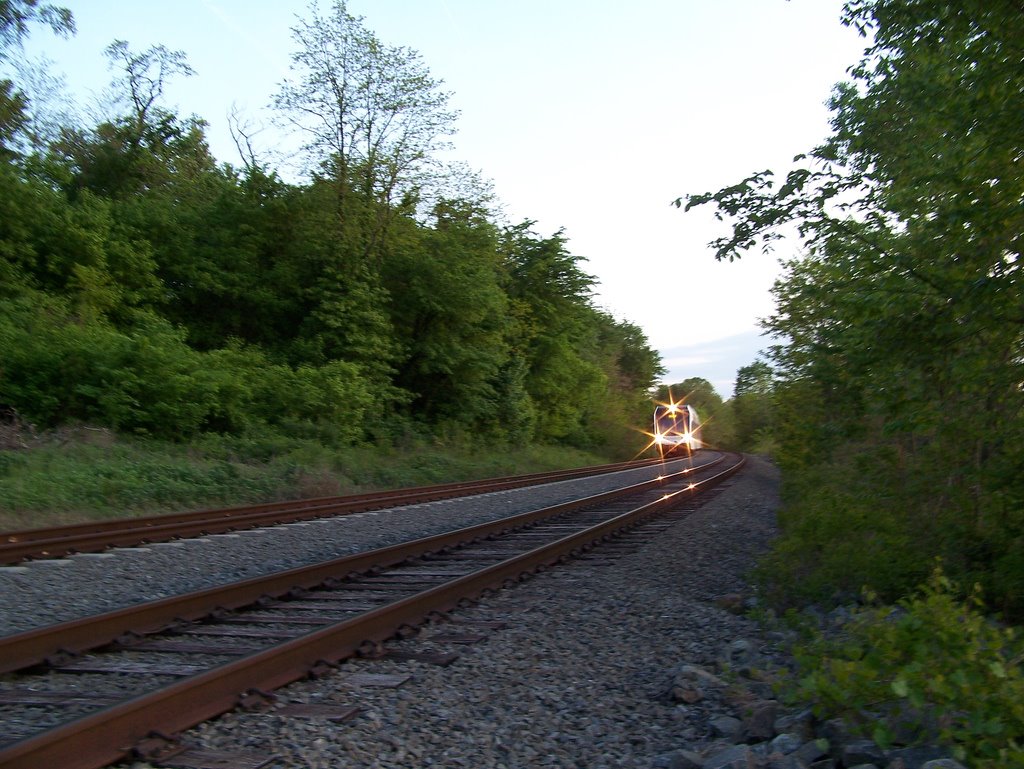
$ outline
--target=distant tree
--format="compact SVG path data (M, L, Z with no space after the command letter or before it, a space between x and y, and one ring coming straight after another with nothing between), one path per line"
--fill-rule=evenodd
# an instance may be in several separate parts
M13 82L9 80L0 80L0 161L8 161L14 159L18 153L14 151L16 137L23 131L28 124L29 120L27 113L27 100L24 95L16 90Z
M633 457L644 445L642 434L648 432L651 415L650 391L659 375L664 373L659 354L652 349L643 330L629 322L617 320L609 314L594 308L590 322L596 326L593 349L582 352L597 365L604 374L605 390L598 405L588 411L587 430L594 445L625 458Z
M773 423L772 395L774 387L774 376L771 366L762 360L740 368L737 373L732 403L735 437L739 446L748 451L756 451L764 448L769 436L767 434Z
M669 385L660 385L656 392L655 399L661 402L667 402L671 398L677 403L684 402L692 406L700 413L710 413L722 406L722 399L710 382L704 378L698 377L690 377L681 382Z
M82 188L107 196L126 198L138 193L144 194L182 179L193 179L216 167L205 141L204 122L194 117L183 120L162 103L168 82L175 76L192 76L194 72L181 51L173 51L159 45L139 53L131 51L127 42L118 40L106 48L105 53L115 74L111 88L113 102L109 108L119 113L90 131L68 130L55 147L73 168L72 195Z
M406 234L397 239L384 265L383 274L390 300L390 313L397 340L403 351L397 367L396 385L412 394L411 409L427 421L457 425L464 430L501 429L495 418L498 397L494 383L510 358L506 334L508 301L502 285L502 266L497 250L498 229L470 201L442 200L434 207L433 226L417 227L409 220Z
M506 273L506 290L510 300L509 344L514 354L527 361L527 372L523 384L531 400L536 421L535 434L542 441L587 442L585 423L595 403L600 403L607 386L606 376L592 352L596 349L598 329L590 302L595 279L580 268L581 257L570 254L562 231L545 238L532 231L533 221L527 221L505 229L499 242Z

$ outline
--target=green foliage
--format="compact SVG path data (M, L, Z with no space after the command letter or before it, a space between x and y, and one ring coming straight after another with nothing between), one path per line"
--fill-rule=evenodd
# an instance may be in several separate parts
M37 0L0 0L0 59L6 58L10 47L20 45L28 33L28 23L33 22L40 22L49 26L54 33L63 35L72 34L75 30L74 18L67 8L41 3Z
M737 444L745 450L769 453L766 449L774 446L774 414L773 395L774 389L773 374L771 366L761 360L738 369L734 393L731 405L733 414L735 437Z
M135 331L120 332L101 320L77 320L64 304L41 297L28 297L0 304L0 371L0 397L32 421L47 426L66 420L94 421L107 426L174 437L190 436L198 430L215 394L195 373L199 367L194 353L183 344L182 335L154 317L143 317Z
M801 675L793 693L801 702L813 701L819 717L842 717L884 746L898 739L924 743L934 740L951 747L958 758L979 769L1022 765L1024 758L1024 640L1017 631L987 620L981 611L977 588L967 600L958 599L958 588L937 569L915 595L900 602L898 608L880 606L861 609L833 636L819 636L796 651Z
M368 440L384 446L420 441L451 446L552 442L632 454L636 442L631 429L647 421L643 400L661 364L639 328L613 319L592 305L593 277L584 272L561 232L541 238L527 224L501 229L484 185L460 173L441 173L437 156L455 118L445 93L414 51L385 45L338 1L296 23L293 78L279 86L277 105L304 133L308 177L303 184L287 184L248 147L244 171L217 165L206 143L203 120L179 116L164 103L171 80L194 74L184 54L158 45L136 52L123 40L105 49L113 75L109 113L99 124L52 126L36 136L26 98L14 82L0 81L0 349L0 400L43 429L76 422L175 441L199 441L217 435L245 441L262 432L337 449ZM72 31L70 14L32 0L0 0L0 56L19 43L32 23L43 21L58 31Z
M866 584L887 600L896 600L906 589L924 578L933 555L949 550L930 510L917 499L918 487L905 488L881 500L874 490L882 483L892 483L892 453L879 453L874 446L860 446L858 451L849 446L843 456L828 464L817 463L801 472L786 471L783 486L783 506L778 515L781 536L773 542L771 551L761 559L756 570L758 581L773 604L784 607L800 606L805 602L832 603L853 600Z
M69 520L74 517L99 517L103 511L123 515L131 511L157 512L255 502L283 495L296 481L298 466L283 461L264 468L230 458L218 459L187 454L180 449L121 439L111 444L92 444L71 440L64 444L25 451L0 453L6 461L0 465L0 510L9 514L4 529L43 525L44 520Z
M634 440L627 431L611 429L602 415L617 412L634 425L646 424L649 419L643 395L660 371L660 364L639 328L618 323L591 305L593 278L580 268L581 258L568 252L563 232L544 238L532 231L533 222L527 221L503 231L499 247L504 257L510 318L506 333L512 355L523 358L527 369L521 383L531 402L522 418L534 424L534 437L540 441L565 443L582 447Z
M419 417L431 422L458 425L467 430L486 430L491 436L503 433L495 419L496 394L495 382L501 369L509 361L509 351L505 341L507 298L500 283L501 266L496 250L496 228L468 203L443 200L435 209L436 224L432 229L418 228L393 247L382 268L390 297L391 319L403 353L395 383L414 394L410 407Z
M708 380L700 377L692 377L676 384L659 386L655 393L655 400L667 403L670 399L677 403L686 403L694 407L702 419L709 418L722 408L723 400Z
M787 272L774 289L778 308L765 327L788 342L772 356L777 375L772 402L776 452L789 488L789 511L778 553L800 554L790 573L818 586L833 579L845 590L870 565L887 591L908 592L933 555L941 555L952 577L981 585L988 604L1014 618L1023 617L1024 535L1024 393L1022 248L1024 176L1021 172L1022 134L1007 122L1024 108L1019 42L1024 34L1024 17L1016 3L862 0L846 4L843 21L871 34L869 49L832 96L833 136L797 163L780 184L768 170L717 192L689 196L686 207L714 204L733 230L715 243L718 258L735 259L754 246L768 249L795 226L804 243L804 254L786 262ZM878 557L809 559L812 550L834 540L842 550L856 525L843 515L876 529ZM737 430L747 441L759 433L741 398L736 399ZM841 490L852 466L865 462L870 467L852 495ZM902 577L885 567L886 558L906 561Z
M123 332L100 320L81 320L69 313L65 305L39 296L0 303L0 399L40 426L53 426L72 419L177 440L190 438L204 430L240 432L250 425L329 421L344 428L335 434L345 443L361 439L363 419L372 402L366 384L354 366L338 361L319 367L273 365L261 352L234 347L200 354L185 343L184 334L155 316L140 316L132 329Z

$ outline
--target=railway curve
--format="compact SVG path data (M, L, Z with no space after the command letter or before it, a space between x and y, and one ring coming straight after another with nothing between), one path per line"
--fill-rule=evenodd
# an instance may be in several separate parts
M204 592L204 596L180 596L144 606L145 619L131 618L126 610L101 619L76 621L0 639L0 659L12 670L46 662L52 668L99 672L103 666L83 666L79 654L119 639L119 653L135 654L148 643L143 637L158 630L212 636L211 623L229 624L250 621L228 612L248 606L264 611L289 602L293 615L318 592L322 611L327 591L369 595L396 591L408 593L377 606L352 607L349 618L334 616L310 631L308 627L270 648L246 651L242 656L135 698L0 748L0 768L51 765L92 769L123 757L128 746L143 745L154 724L154 711L162 731L176 731L237 706L239 691L272 689L372 647L475 595L550 566L675 505L739 470L743 460L722 455L673 474L633 485L625 492L610 492L446 534L338 559L333 562ZM567 521L571 509L604 509L599 520ZM624 512L614 506L625 493L647 497ZM471 560L481 567L448 579L452 562L466 566ZM520 553L501 551L518 539ZM237 625L224 636L246 637ZM15 691L19 685L5 682L4 691ZM94 751L82 749L83 734ZM276 625L297 624L295 616ZM405 575L387 571L406 567ZM346 605L335 596L335 607ZM263 631L264 640L276 636Z

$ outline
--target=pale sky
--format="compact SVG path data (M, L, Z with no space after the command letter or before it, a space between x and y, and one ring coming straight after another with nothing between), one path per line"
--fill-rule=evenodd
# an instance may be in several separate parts
M753 253L737 263L716 263L706 243L726 230L706 210L683 213L669 204L680 195L715 190L768 167L784 173L793 156L811 148L828 134L827 99L832 87L858 59L865 41L839 23L842 0L351 0L347 6L386 44L416 49L433 76L453 92L452 106L461 111L453 154L491 181L510 221L536 220L535 230L545 237L564 227L570 251L588 260L581 266L599 281L596 303L618 318L641 326L669 370L666 383L696 376L707 378L725 398L731 394L736 369L753 361L763 342L756 321L772 311L769 289L778 272L777 257L791 257L797 245L781 245L774 257ZM73 11L79 33L68 41L35 27L28 52L47 56L83 104L106 87L111 77L101 51L114 39L126 39L135 52L157 44L184 51L197 76L177 81L169 93L169 105L207 120L210 147L217 160L239 164L226 117L234 104L254 123L269 122L268 104L288 71L295 16L306 16L307 2L272 0L50 0ZM256 139L273 143L269 131Z

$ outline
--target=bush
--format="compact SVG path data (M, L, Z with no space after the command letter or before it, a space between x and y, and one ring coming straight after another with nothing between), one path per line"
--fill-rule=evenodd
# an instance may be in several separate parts
M913 596L900 602L897 607L878 605L858 610L836 638L819 635L795 651L801 673L794 693L799 702L814 701L817 716L842 718L884 746L896 741L937 741L950 747L956 757L977 768L1024 766L1024 672L1024 641L1014 629L1002 627L983 616L977 590L965 600L958 598L957 588L937 567L928 582Z
M132 331L121 331L101 319L76 317L64 303L38 295L2 303L0 312L0 398L36 424L47 426L80 421L170 438L192 436L200 427L217 393L200 375L197 354L185 345L182 334L155 316L141 316Z
M771 603L780 608L799 606L807 602L842 602L855 600L866 585L887 600L895 600L913 590L927 576L937 549L934 529L927 526L927 515L912 495L879 499L869 492L885 468L884 458L872 457L870 467L849 456L842 461L794 470L783 475L783 505L778 515L781 533L756 568L756 578Z
M358 367L346 362L331 362L319 367L277 365L259 350L235 345L208 352L195 351L187 345L184 332L155 316L140 313L131 329L120 329L99 318L77 318L64 303L38 295L0 303L0 399L43 428L78 421L171 440L190 439L203 432L238 434L267 425L283 427L298 423L311 427L324 426L337 444L351 444L363 438L367 416L373 406L373 396Z

